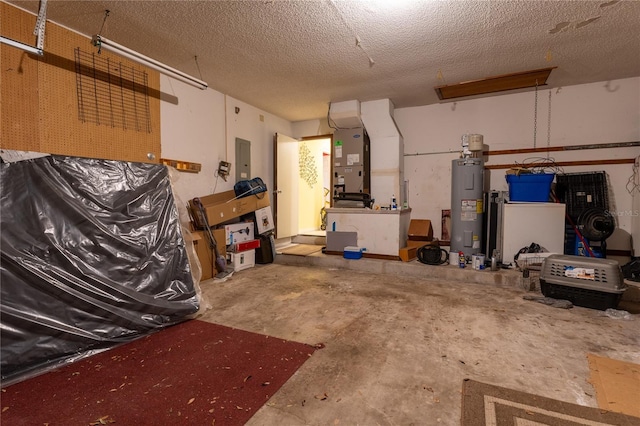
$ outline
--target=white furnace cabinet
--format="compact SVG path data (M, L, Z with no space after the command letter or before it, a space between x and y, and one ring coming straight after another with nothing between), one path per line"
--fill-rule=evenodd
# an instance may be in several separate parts
M504 203L503 209L502 226L502 255L503 263L512 263L515 255L520 249L533 243L537 243L548 252L562 254L564 250L565 216L565 204L557 203L512 203Z
M328 229L333 229L335 223L335 231L357 232L357 247L366 249L365 253L389 256L393 258L399 258L399 249L406 246L407 238L411 215L411 209L392 210L373 210L361 208L328 208L327 213L327 219Z

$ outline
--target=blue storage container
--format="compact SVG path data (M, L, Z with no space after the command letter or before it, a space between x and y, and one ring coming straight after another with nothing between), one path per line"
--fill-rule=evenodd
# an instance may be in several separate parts
M344 248L343 257L346 259L358 259L362 258L362 252L366 249L353 246L348 246Z
M505 176L509 187L509 201L536 202L545 202L549 201L549 196L552 182L556 174L534 174L528 174L512 175L508 174Z

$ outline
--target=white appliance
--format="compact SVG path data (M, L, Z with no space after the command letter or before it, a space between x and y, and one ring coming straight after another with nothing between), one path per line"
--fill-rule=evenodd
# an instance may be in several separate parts
M502 221L502 261L506 264L513 263L514 256L522 247L527 247L533 243L537 243L546 251L553 253L563 254L564 250L565 218L565 204L557 203L539 203L512 202L503 204Z

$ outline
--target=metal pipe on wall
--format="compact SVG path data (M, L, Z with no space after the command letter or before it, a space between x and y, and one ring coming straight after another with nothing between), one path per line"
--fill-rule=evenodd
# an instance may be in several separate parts
M482 155L502 155L528 153L552 152L559 151L570 151L579 150L598 149L621 148L633 147L640 146L640 141L632 141L628 142L609 143L595 144L576 145L560 146L555 146L535 148L529 148L489 151L484 151ZM437 155L444 154L459 153L461 150L450 150L448 151L442 151L423 153L416 153L404 154L404 157L413 156Z
M562 151L571 151L580 150L599 149L622 148L640 146L640 141L636 141L632 142L609 143L595 144L576 145L560 146L555 146L536 148L529 148L505 150L487 151L482 152L485 155L503 155L525 153L551 152Z
M526 164L526 168L555 166L562 167L574 166L597 165L606 165L629 164L635 164L635 158L631 158L629 159L613 159L591 160L575 161L547 162L535 162ZM509 164L486 165L485 169L489 170L494 169L505 169L523 167L523 163L507 163Z

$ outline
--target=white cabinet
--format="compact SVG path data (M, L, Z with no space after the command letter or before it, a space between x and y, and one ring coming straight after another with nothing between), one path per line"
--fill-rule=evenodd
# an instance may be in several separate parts
M505 203L503 209L502 255L503 263L512 263L515 254L523 247L527 247L532 243L536 243L549 252L562 254L564 250L565 216L565 204L555 203L526 203Z
M327 230L357 232L357 246L366 249L365 254L374 254L399 259L399 249L406 245L408 230L411 217L411 209L406 209L393 211L387 210L373 210L357 208L328 208L327 213Z

